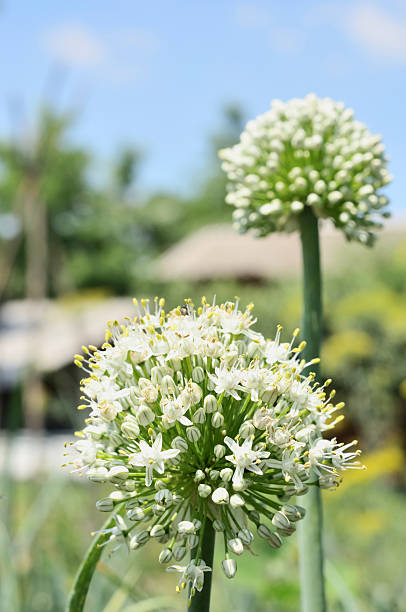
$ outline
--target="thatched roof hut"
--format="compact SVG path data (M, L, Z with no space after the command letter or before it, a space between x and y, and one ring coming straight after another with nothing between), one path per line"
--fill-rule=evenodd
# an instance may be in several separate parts
M219 224L205 227L191 234L169 249L157 260L155 270L159 279L163 281L184 280L194 282L221 279L256 280L276 279L298 275L301 269L301 247L298 233L286 234L273 234L265 238L257 239L250 234L238 235L229 225ZM333 228L330 223L324 222L321 231L321 247L323 267L331 270L338 267L344 262L356 258L368 257L368 249L357 243L347 243L341 232ZM385 248L388 244L406 237L405 223L391 222L383 232L377 244ZM347 244L345 250L341 247Z

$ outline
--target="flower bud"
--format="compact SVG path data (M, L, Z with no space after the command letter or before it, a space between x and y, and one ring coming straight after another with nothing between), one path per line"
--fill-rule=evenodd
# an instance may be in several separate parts
M229 502L229 495L228 491L224 488L222 487L218 487L212 494L212 501L217 504L228 504Z
M136 486L136 482L135 480L127 479L124 483L124 487L126 491L131 492L135 491Z
M111 512L114 508L114 504L112 499L110 498L106 498L99 500L96 502L96 506L97 510L104 512Z
M260 430L264 430L267 428L270 417L269 412L266 408L262 407L255 412L253 418L253 423L256 428Z
M306 512L304 508L302 507L288 504L283 506L281 510L285 513L289 520L295 522L303 518L304 518Z
M175 560L179 562L180 561L184 558L185 555L187 550L186 547L182 546L176 546L173 550L173 556Z
M282 544L282 541L278 533L274 532L273 531L267 540L268 544L273 548L280 548Z
M182 375L181 371L182 367L182 363L181 359L176 358L172 358L170 361L170 365L177 375L181 375L180 377L178 376L181 381L182 379Z
M235 491L243 491L248 485L248 483L246 479L242 479L241 481L235 482L234 482L232 486Z
M193 415L192 419L194 423L199 424L203 424L205 421L206 415L204 409L205 408L198 408L194 414Z
M261 397L261 398L264 403L271 404L274 402L277 397L278 394L277 389L266 389L263 393ZM254 424L255 426L255 422L254 420Z
M221 428L224 423L224 416L219 412L214 412L212 416L211 422L213 427L216 428Z
M230 468L225 468L220 471L220 477L224 482L228 482L232 479L233 475L233 470Z
M244 499L239 495L237 494L233 494L230 498L230 503L231 507L235 509L244 505L245 503Z
M135 508L128 510L127 515L130 521L141 521L145 518L145 514L141 507L135 507Z
M110 433L109 434L109 440L111 447L115 449L117 447L121 445L123 441L119 433L114 431Z
M125 498L125 494L122 491L118 490L114 490L116 491L112 491L109 496L114 502L121 502Z
M256 510L251 510L250 512L249 510L248 516L252 522L257 523L255 524L259 523L260 519L260 515L258 511Z
M213 413L217 411L218 406L217 399L212 395L207 395L204 400L204 408L206 413Z
M164 488L166 489L159 489L155 495L155 500L157 504L165 505L169 505L172 504L173 500L173 496L172 492L168 489Z
M182 452L187 451L188 447L188 444L186 440L180 436L178 436L173 439L172 444L171 443L172 448L179 450Z
M91 467L87 472L87 478L93 482L100 483L105 482L108 478L108 472L107 468L103 467Z
M139 500L137 499L138 498L134 496L132 497L126 501L125 508L126 506L126 510L130 510L134 508L139 506Z
M152 366L150 377L151 375L151 380L154 385L160 384L161 383L163 378L167 372L166 368L161 366L154 366L153 368Z
M272 523L276 528L281 529L285 529L289 527L290 527L290 522L288 518L285 513L281 511L277 511L274 515L272 519Z
M132 415L128 415L124 420L121 426L121 430L124 436L130 439L134 439L138 436L140 431L139 426L136 420Z
M227 558L221 562L221 565L224 573L226 577L230 579L234 577L236 573L237 569L237 564L235 560L236 559Z
M177 388L174 381L172 377L168 375L164 375L160 383L160 387L161 395L168 395L172 396L172 395L176 394Z
M254 540L254 536L252 532L248 529L243 529L238 532L238 537L244 544L249 545Z
M166 548L162 550L159 556L159 563L164 564L169 563L172 558L172 551L168 548Z
M214 481L218 479L220 475L220 472L217 470L211 470L209 475L210 479L210 480Z
M205 474L201 469L197 470L194 477L194 481L198 483L203 481L205 478Z
M270 529L264 524L260 524L257 528L257 532L259 536L265 539L269 539L271 537L272 533Z
M194 534L196 530L194 523L190 521L184 520L186 521L180 521L177 527L179 535L183 535Z
M136 409L136 414L139 424L143 426L146 426L153 422L155 418L155 415L153 411L147 405L143 404Z
M214 453L216 458L219 459L223 458L227 452L225 446L220 444L217 444L214 448Z
M129 471L125 466L121 465L113 465L110 469L108 475L110 481L114 483L119 483L126 479L128 475Z
M198 545L199 539L197 535L195 534L191 534L186 536L186 546L188 549L192 549L196 547Z
M206 484L199 484L198 489L198 493L200 497L205 498L209 496L212 490L210 486Z
M150 536L149 532L146 530L144 530L132 536L129 541L129 545L131 549L136 549L140 547L146 543L149 540Z
M201 435L200 430L195 426L189 426L191 427L187 427L186 432L187 437L190 442L196 442L200 439Z
M198 366L194 368L192 372L192 376L193 380L197 383L201 383L204 380L205 376L203 368L199 366Z
M166 534L165 529L163 525L157 524L152 527L150 531L150 535L151 537L160 538Z
M261 354L260 353L260 344L257 342L251 341L248 345L246 352L247 356L251 359L256 356Z
M246 439L250 437L255 433L255 429L254 426L251 421L245 421L241 426L239 430L239 433L242 438Z
M228 546L232 552L238 556L242 554L244 550L243 543L240 538L233 538L235 539L230 539L228 542Z
M289 527L285 528L278 528L277 530L279 534L287 537L291 536L296 530L296 528L295 526L291 524Z

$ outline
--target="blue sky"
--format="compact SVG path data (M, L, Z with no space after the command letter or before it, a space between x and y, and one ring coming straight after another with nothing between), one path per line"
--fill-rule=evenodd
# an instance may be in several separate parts
M391 160L390 169L396 178L389 191L395 209L401 211L405 203L406 181L404 144L405 136L406 3L399 0L376 1L278 0L233 1L228 0L152 0L147 3L137 0L55 2L50 0L3 0L0 10L0 135L8 135L21 104L29 118L48 86L61 109L73 103L83 109L74 135L76 140L90 147L96 154L101 172L107 167L106 161L124 144L137 144L147 153L140 182L145 189L161 187L185 191L192 188L206 166L208 137L219 127L222 107L229 102L240 103L248 118L265 111L271 98L299 97L311 92L341 100L355 109L357 118L367 123L371 130L382 134ZM50 86L50 73L64 67L64 88Z

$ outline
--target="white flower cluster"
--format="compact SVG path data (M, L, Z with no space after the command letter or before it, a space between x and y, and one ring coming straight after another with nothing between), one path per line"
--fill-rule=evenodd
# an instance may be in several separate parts
M346 108L343 103L311 94L302 99L293 99L285 103L279 100L273 100L269 111L248 122L238 144L219 152L223 168L229 180L226 202L236 208L233 215L235 229L243 233L251 228L258 237L277 231L294 231L298 226L298 215L305 206L310 206L318 217L331 219L337 228L342 229L347 238L370 244L374 238L374 230L381 226L381 219L389 215L384 210L389 201L379 190L393 179L387 171L387 159L380 135L372 135L364 124L354 119L352 109Z
M116 525L105 533L118 544L126 542L130 549L137 549L152 538L164 545L158 560L163 564L175 561L167 570L181 573L178 590L189 586L191 594L202 589L205 572L211 570L200 556L207 522L224 535L225 555L222 566L227 577L233 577L236 571L235 557L252 548L255 532L273 548L281 547L283 537L295 532L295 523L305 515L302 507L289 503L291 496L304 494L310 485L333 488L340 482L340 469L360 466L356 460L359 451L349 450L356 442L345 445L322 437L324 431L331 430L341 417L336 415L342 404L333 405L334 390L327 394L328 381L320 386L304 369L317 362L306 363L300 357L304 342L295 347L298 329L289 343L280 343L280 327L272 341L253 330L252 304L242 313L235 302L209 306L204 297L196 310L190 301L165 315L164 301L156 298L154 307L150 310L148 300L142 300L138 317L120 326L117 321L109 323L105 343L100 350L93 346L83 348L85 355L76 355L74 362L88 373L81 383L83 408L91 411L75 445L74 468L86 471L90 481L111 483L114 489L108 497L97 502L97 509L115 513ZM191 551L191 562L177 565Z

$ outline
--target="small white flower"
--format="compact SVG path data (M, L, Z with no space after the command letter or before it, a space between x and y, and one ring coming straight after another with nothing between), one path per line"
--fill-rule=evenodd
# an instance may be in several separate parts
M180 451L177 449L170 449L162 451L162 435L160 432L151 446L141 439L138 444L141 452L131 454L129 457L129 463L132 465L146 468L145 483L148 488L152 483L152 475L154 470L161 474L164 474L164 465L165 461L178 455Z
M182 401L181 397L174 399L163 398L161 402L161 406L163 413L163 418L164 422L171 426L174 425L178 420L182 425L189 426L193 424L189 418L184 415L189 410L189 406L185 406Z
M209 376L214 385L214 388L217 394L224 393L231 396L237 400L241 399L236 390L244 390L240 383L241 383L241 372L238 368L229 369L223 366L215 369L215 375L209 373Z
M179 591L185 588L189 583L191 589L194 589L200 592L202 590L204 582L204 573L213 570L202 561L201 559L196 565L194 561L185 566L174 565L167 568L167 572L178 572L182 574L178 584L177 590Z
M258 475L262 475L262 471L258 466L261 460L269 457L270 453L269 451L256 451L252 450L252 439L246 439L241 446L234 440L227 436L224 440L225 444L229 447L233 454L225 457L225 458L236 466L233 477L233 484L240 487L243 483L243 476L246 469Z

